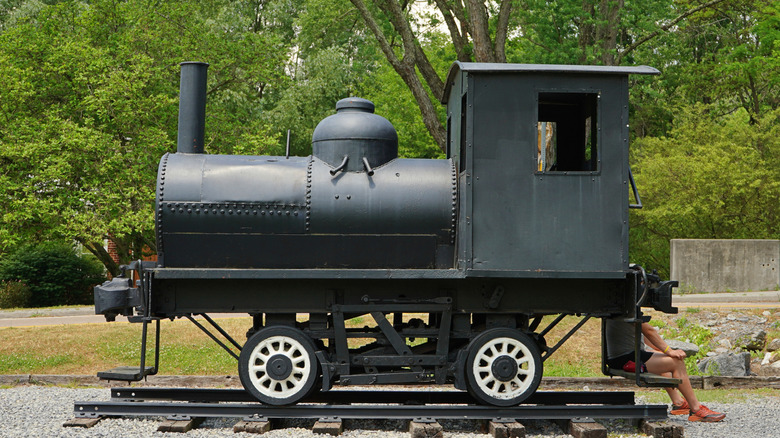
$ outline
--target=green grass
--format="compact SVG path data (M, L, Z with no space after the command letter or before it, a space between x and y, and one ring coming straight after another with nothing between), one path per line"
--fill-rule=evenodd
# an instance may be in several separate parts
M780 391L772 388L761 388L759 389L723 389L695 390L696 397L704 404L711 403L738 403L748 401L752 401L757 398L780 397ZM637 392L646 403L657 404L669 404L669 399L665 391L649 389L644 389Z
M124 365L139 365L140 359L141 324L121 323L97 323L91 324L0 328L0 374L90 374ZM237 369L236 360L188 321L161 321L160 373L170 375L213 375L236 374ZM251 318L230 318L219 322L235 339L241 340L251 322ZM147 366L153 363L153 350L150 345L147 350ZM150 329L150 340L153 340L154 331Z
M574 363L566 361L558 361L554 360L555 356L553 355L549 360L544 362L544 375L551 377L598 377L602 376L602 372L594 373L593 368L593 363L582 360Z
M62 366L78 362L78 356L67 355L61 354L41 357L40 355L28 354L9 354L0 356L0 374L21 374L44 373L50 369L55 369Z
M90 324L0 328L0 374L77 374L90 375L122 365L139 365L141 325L122 323L96 323ZM160 375L235 375L237 371L237 361L187 320L161 321ZM600 376L600 342L598 336L600 325L597 321L590 321L545 363L545 376ZM219 324L238 341L242 342L251 323L250 317L221 319ZM578 318L567 318L547 336L551 344L577 322ZM368 324L373 326L373 319L369 318L354 318L348 322L350 327L362 327ZM147 348L147 365L153 364L153 349ZM366 340L350 340L352 345ZM155 332L150 330L150 340ZM414 343L424 342L423 338Z
M652 326L661 329L665 328L668 324L666 322L660 319L651 319L649 323Z

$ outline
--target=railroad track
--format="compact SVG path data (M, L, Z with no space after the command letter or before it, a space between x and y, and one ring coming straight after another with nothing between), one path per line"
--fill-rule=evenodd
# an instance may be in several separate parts
M342 420L352 419L367 420L379 419L394 420L409 420L411 436L433 436L441 429L438 420L463 420L486 421L495 437L516 436L523 420L552 420L569 427L573 436L582 436L575 431L581 429L590 430L599 428L598 419L632 419L650 426L667 427L650 421L666 419L667 415L666 405L635 405L633 392L541 391L535 393L520 406L502 407L479 405L465 392L445 391L424 392L420 391L383 391L339 390L317 393L302 403L291 406L272 406L258 403L242 389L138 388L111 388L111 400L103 402L74 402L74 419L64 425L90 427L105 417L155 416L167 417L158 430L184 432L194 427L205 418L241 418L234 427L234 431L264 432L270 429L272 419L316 419L312 431L337 435L343 430Z

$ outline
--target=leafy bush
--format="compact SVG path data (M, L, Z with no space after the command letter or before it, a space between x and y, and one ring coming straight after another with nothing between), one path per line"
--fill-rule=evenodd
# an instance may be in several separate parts
M698 370L697 364L699 360L705 357L710 350L710 341L714 335L709 329L701 325L694 323L684 316L675 320L676 327L671 324L667 326L664 335L667 339L676 339L695 344L699 346L699 351L696 355L690 356L685 359L687 370L690 375L701 375L701 371Z
M25 307L29 301L31 296L31 289L23 281L9 281L0 283L0 308L6 308Z
M91 256L80 256L70 245L59 243L45 243L37 245L26 245L5 257L0 263L0 281L21 281L30 287L31 295L27 305L31 307L41 307L57 305L84 304L92 304L93 297L92 286L106 280L102 265Z

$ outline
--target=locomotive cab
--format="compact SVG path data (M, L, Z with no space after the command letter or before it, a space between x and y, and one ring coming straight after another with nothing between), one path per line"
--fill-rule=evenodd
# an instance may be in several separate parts
M659 74L651 67L609 67L465 63L455 62L449 73L444 101L448 106L448 154L456 163L461 188L459 220L464 226L458 236L458 265L471 276L492 275L555 278L623 278L628 266L628 233L629 177L628 146L628 75L633 74Z

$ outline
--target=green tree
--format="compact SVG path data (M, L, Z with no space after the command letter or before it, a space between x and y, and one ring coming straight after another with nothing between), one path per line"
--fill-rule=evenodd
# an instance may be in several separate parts
M435 100L442 100L446 70L434 69L425 42L430 40L430 29L443 27L458 60L479 62L578 63L616 65L632 61L634 52L660 36L677 29L676 25L727 0L711 0L705 3L691 5L664 0L644 2L628 2L624 0L567 0L552 2L537 0L504 0L493 2L478 0L430 0L422 10L414 10L415 2L403 2L396 0L350 0L372 33L387 61L403 80L414 96L426 127L441 149L445 149L446 135Z
M726 114L741 108L748 112L751 123L757 123L764 113L780 106L780 7L775 3L758 0L733 1L729 8L716 8L691 20L677 33L678 41L669 44L672 58L688 60L669 67L666 72L674 91L681 93L688 102L700 102L714 105L713 110L720 114Z
M753 124L747 110L741 109L726 116L714 116L711 106L699 104L691 106L682 106L675 110L675 123L668 136L639 138L631 161L642 164L635 167L635 176L643 198L644 208L631 214L632 260L661 270L668 276L669 240L675 238L752 239L777 239L780 235L780 162L780 126L777 122L780 110L770 111Z
M358 79L349 65L349 61L343 51L333 46L312 54L306 59L301 61L295 76L291 78L289 86L280 92L278 98L266 112L264 116L270 126L274 126L281 130L291 129L291 155L307 155L311 153L311 141L313 132L318 123L326 116L335 113L335 102L349 96L350 92L356 89ZM275 155L283 155L285 150L281 146Z
M273 97L265 100L266 114L270 125L285 129L292 127L292 153L297 154L309 154L312 130L323 118L334 113L335 101L351 95L367 98L375 103L377 113L389 119L399 132L399 155L403 157L428 157L441 156L441 152L423 123L413 94L388 63L358 12L347 2L335 2L323 0L309 0L301 3L294 26L299 30L294 41L296 47L287 69L290 86L275 93ZM435 69L446 71L455 55L438 33L426 33L425 48Z
M653 60L663 73L655 80L636 80L632 90L632 164L646 208L632 213L632 260L669 272L669 238L779 238L780 226L776 202L780 180L780 146L776 140L780 124L777 117L780 103L778 84L780 55L778 43L780 24L777 5L762 1L745 0L725 2L682 21L673 34L659 36L656 44L638 48L635 52L636 59Z
M280 64L287 51L276 36L246 31L256 17L241 17L229 0L198 1L98 0L87 3L67 2L24 9L0 35L0 206L1 210L0 242L5 252L22 242L61 238L76 240L100 259L112 274L119 269L103 248L104 239L114 240L123 261L155 251L153 216L152 208L158 160L163 153L174 150L178 86L178 63L187 60L211 60L209 87L208 151L259 153L278 142L263 124L258 109L263 90L283 82Z

